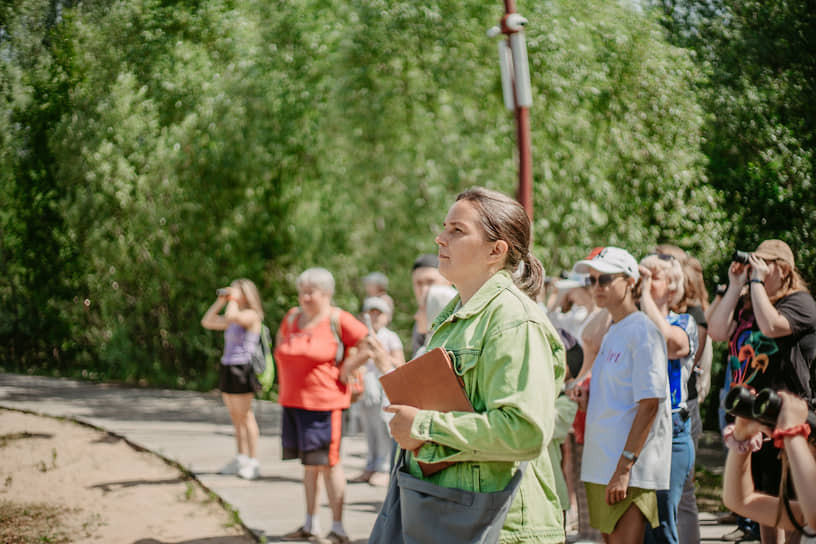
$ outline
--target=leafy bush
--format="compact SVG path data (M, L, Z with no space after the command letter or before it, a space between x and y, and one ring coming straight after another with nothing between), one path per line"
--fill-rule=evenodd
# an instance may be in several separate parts
M337 277L337 304L357 310L363 274L378 269L389 275L397 307L394 327L406 338L414 308L408 271L416 254L435 250L433 239L456 192L477 183L513 194L516 183L514 121L502 105L495 44L483 35L503 15L500 3L443 0L429 6L394 0L311 1L253 0L168 2L156 0L66 3L57 15L48 1L21 0L17 10L4 12L2 68L5 78L0 194L13 204L0 214L3 259L11 272L0 279L5 325L0 330L0 365L13 371L43 369L98 378L206 389L214 385L222 340L198 324L216 288L242 275L256 281L263 295L268 323L274 328L295 298L293 278L308 266L326 266ZM725 226L717 190L707 185L703 135L705 116L696 96L700 75L687 51L667 44L655 19L613 3L591 0L585 3L537 2L518 6L531 21L527 35L535 98L532 110L536 251L551 272L566 268L595 245L618 244L640 254L659 241L671 240L688 247L704 260L723 249Z

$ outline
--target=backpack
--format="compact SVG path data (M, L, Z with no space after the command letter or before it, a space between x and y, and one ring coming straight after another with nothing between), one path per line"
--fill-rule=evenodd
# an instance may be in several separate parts
M272 357L270 329L263 323L262 324L259 342L255 350L252 354L250 361L253 371L257 377L261 377L265 372L268 367L273 365Z

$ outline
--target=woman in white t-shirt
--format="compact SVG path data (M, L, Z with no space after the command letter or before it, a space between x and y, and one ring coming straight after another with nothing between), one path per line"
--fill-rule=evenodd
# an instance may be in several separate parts
M669 402L666 343L660 331L646 315L636 309L633 290L639 276L637 261L625 249L606 247L591 259L579 262L573 270L580 273L587 273L596 304L610 313L613 322L605 336L593 365L587 409L584 451L581 474L586 489L592 526L600 530L606 543L642 542L647 521L653 527L659 523L656 490L669 488L671 444L671 420ZM580 403L586 401L579 387L572 393Z

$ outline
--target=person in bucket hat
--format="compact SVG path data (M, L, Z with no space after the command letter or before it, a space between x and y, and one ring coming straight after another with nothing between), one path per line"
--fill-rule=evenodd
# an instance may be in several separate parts
M810 386L811 365L816 353L816 303L796 269L794 253L788 244L778 238L761 242L755 251L747 256L747 262L732 261L728 271L729 281L728 288L709 318L709 333L714 341L729 341L728 383L746 385L757 391L765 388L784 389L809 401L816 393ZM765 442L760 449L751 455L753 483L758 492L778 496L782 472L779 450L772 442ZM776 535L776 528L760 525L760 532L763 542Z

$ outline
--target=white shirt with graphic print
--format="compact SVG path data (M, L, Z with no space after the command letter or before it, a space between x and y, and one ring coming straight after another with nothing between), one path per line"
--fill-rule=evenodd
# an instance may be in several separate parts
M669 489L671 446L671 421L666 342L656 325L644 314L638 311L613 324L603 339L601 347L592 367L581 475L582 481L608 485L622 453L641 399L661 398L658 412L645 444L632 468L629 486L647 489Z

